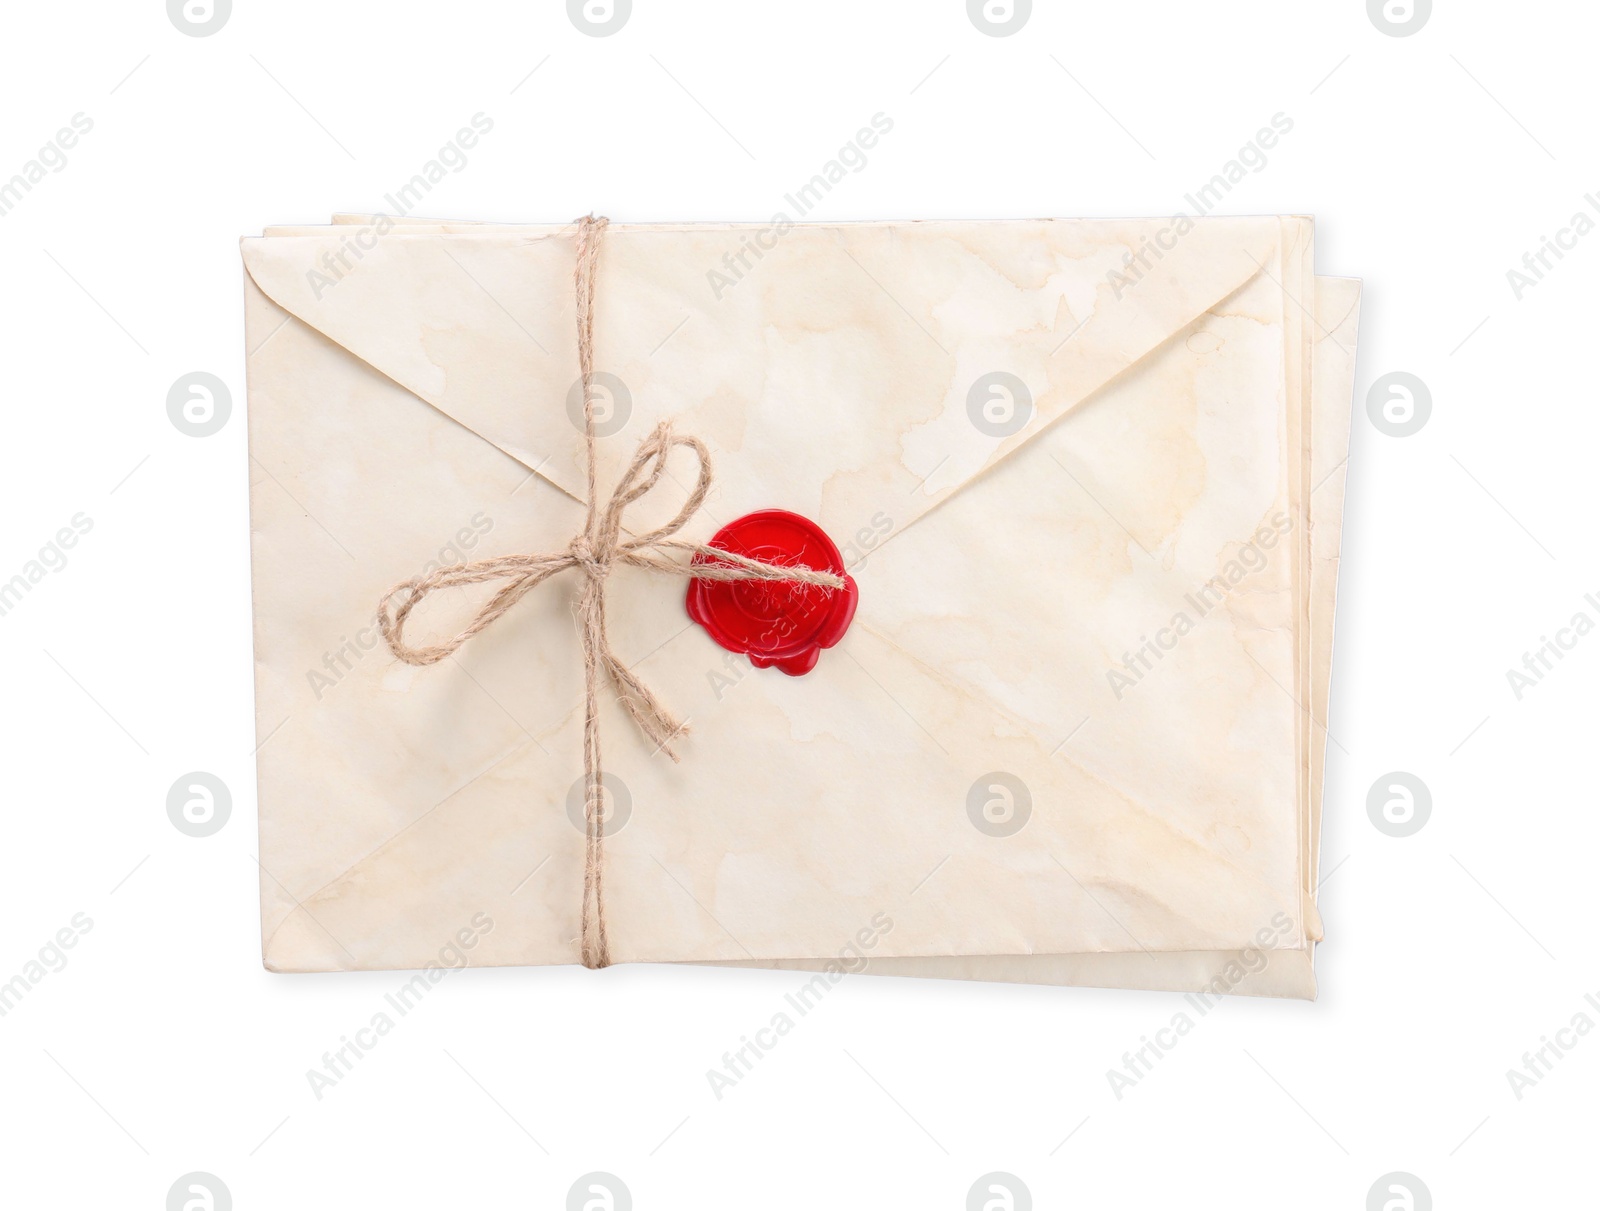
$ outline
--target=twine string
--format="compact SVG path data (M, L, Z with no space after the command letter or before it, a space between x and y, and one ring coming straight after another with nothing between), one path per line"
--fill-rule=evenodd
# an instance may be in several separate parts
M675 762L680 759L672 743L688 730L611 648L606 627L606 580L615 565L639 567L670 575L709 580L787 582L838 590L845 582L837 575L804 567L770 563L674 537L701 508L714 480L709 450L697 437L675 434L669 421L660 421L638 447L629 466L603 507L599 501L597 439L594 408L594 300L599 251L608 220L590 215L577 224L575 277L578 351L584 400L587 506L584 528L562 551L503 556L450 566L394 585L379 602L379 628L393 655L407 664L426 666L442 661L488 627L548 578L572 568L583 572L583 582L576 606L585 671L583 748L585 793L585 852L580 951L585 967L600 968L610 964L603 891L604 857L603 780L598 702L602 672L645 737ZM441 643L413 647L403 639L405 623L419 603L436 590L499 581L502 586L457 635ZM622 519L627 507L654 489L666 471L669 453L679 446L692 451L699 465L695 487L673 520L640 536L626 537ZM710 562L693 562L697 554Z

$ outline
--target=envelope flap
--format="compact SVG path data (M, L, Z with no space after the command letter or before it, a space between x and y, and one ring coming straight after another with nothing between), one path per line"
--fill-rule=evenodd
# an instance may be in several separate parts
M809 225L611 226L602 255L595 329L608 424L602 464L620 465L655 421L670 417L724 455L709 520L774 505L802 511L842 537L885 515L901 529L1058 419L1248 281L1277 255L1278 219L1169 220ZM274 302L574 496L582 498L570 228L439 228L377 222L320 235L245 240L243 257L252 276Z
M949 342L955 367L939 407L901 435L901 463L909 481L901 488L911 496L903 524L909 524L1022 447L1236 293L1277 257L1281 230L1277 219L1179 220L1165 221L1054 223L1042 225L1038 245L1027 259L1031 278L1000 261L995 268L1006 277L952 313ZM1010 327L995 331L990 342L970 340L975 315L985 311L1013 319Z
M1000 461L1249 282L1278 257L1280 220L1269 219L862 224L816 227L641 229L612 234L603 266L597 338L630 388L636 424L671 415L722 453L713 508L721 519L764 507L784 507L817 519L844 544L866 530L901 530Z
M573 325L571 241L554 238L477 239L401 238L374 224L329 235L259 238L242 240L243 261L254 282L280 307L575 497L582 498L583 480L577 452L578 435L562 405L578 373Z

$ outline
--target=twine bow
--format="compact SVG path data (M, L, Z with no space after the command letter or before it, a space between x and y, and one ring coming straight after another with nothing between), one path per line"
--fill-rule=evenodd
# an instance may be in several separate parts
M603 897L604 832L599 707L600 676L603 669L622 703L647 738L676 762L672 741L688 730L614 652L607 636L605 583L611 570L620 563L677 576L722 581L777 581L839 589L845 582L836 575L803 567L775 564L673 537L701 507L713 482L709 449L696 437L675 435L669 422L661 421L641 443L608 501L601 507L597 487L597 445L593 393L594 282L600 242L609 220L589 216L578 222L575 273L579 360L583 385L587 480L587 513L584 528L561 552L512 555L453 565L393 586L379 604L379 627L392 653L405 664L432 665L451 655L547 579L570 568L582 571L584 580L576 608L585 668L584 764L586 841L580 951L585 967L602 968L610 963ZM494 581L505 583L462 631L443 643L415 648L405 643L402 632L409 615L427 595L439 589ZM695 489L672 521L637 537L624 537L623 515L628 506L652 490L666 471L668 454L679 445L694 452L699 468ZM689 552L690 560L670 558L676 552ZM692 563L695 554L713 562Z

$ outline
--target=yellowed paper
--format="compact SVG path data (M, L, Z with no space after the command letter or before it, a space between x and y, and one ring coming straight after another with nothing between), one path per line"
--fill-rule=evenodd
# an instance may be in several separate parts
M613 226L601 265L597 348L632 400L626 423L603 442L604 483L658 418L671 416L714 448L720 481L692 537L754 508L785 507L817 518L855 558L863 605L849 636L805 679L741 668L684 617L681 584L624 569L609 586L613 644L694 727L679 767L650 752L621 711L607 712L606 761L633 813L607 845L613 954L625 960L825 960L868 933L873 959L1081 956L1224 952L1255 946L1305 955L1320 930L1313 905L1317 726L1316 603L1309 482L1324 443L1309 385L1330 374L1298 298L1313 298L1309 220L1203 221L1133 280L1127 258L1160 238L1161 223L868 224L790 229L729 287L714 275L760 228ZM376 596L471 539L471 557L563 547L581 522L581 441L565 405L576 374L569 233L559 228L398 227L381 235L356 224L245 241L249 330L264 920L267 965L295 971L419 965L475 911L497 921L475 963L573 962L582 838L566 810L579 762L581 676L567 584L552 583L444 666L411 670L369 643ZM996 772L1027 788L1027 826L998 837L975 826L968 800ZM1012 434L973 421L972 386L998 370L1023 383L1027 420ZM682 496L641 501L636 527L671 514ZM1193 597L1191 625L1168 650L1162 632ZM445 629L471 609L466 600L419 621Z

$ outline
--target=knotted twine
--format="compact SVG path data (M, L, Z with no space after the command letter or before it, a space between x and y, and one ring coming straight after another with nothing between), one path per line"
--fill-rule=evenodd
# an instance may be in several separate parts
M587 510L584 528L563 551L505 556L449 566L395 585L379 602L379 625L391 652L404 663L425 667L450 656L544 581L570 568L582 571L584 580L576 606L585 670L584 727L583 731L586 837L580 951L585 967L602 968L610 963L603 894L604 834L599 706L600 674L603 669L624 707L656 749L679 761L671 742L688 730L614 653L607 635L605 582L614 565L623 564L677 576L719 581L777 581L839 589L844 583L839 576L803 567L776 564L673 537L701 508L713 481L710 451L697 437L676 435L668 421L660 422L637 448L633 460L602 508L597 491L597 443L593 390L594 368L593 328L596 266L607 219L591 215L577 222L575 279L578 353L583 394L587 479ZM494 581L506 582L460 633L443 643L415 648L403 642L402 631L414 607L435 590ZM652 490L666 472L668 454L679 445L693 451L699 468L695 489L672 521L638 537L625 537L622 519L625 508ZM690 561L668 557L676 552L689 552ZM696 554L713 562L693 563Z

